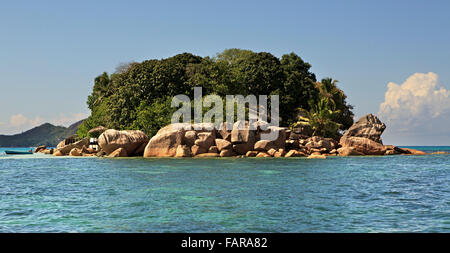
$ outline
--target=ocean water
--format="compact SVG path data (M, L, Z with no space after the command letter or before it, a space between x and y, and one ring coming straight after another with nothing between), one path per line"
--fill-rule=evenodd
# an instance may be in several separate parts
M0 148L0 232L450 232L450 155L359 157L331 157L325 160L310 160L303 158L257 158L151 159L133 158L115 159L51 157L39 154L19 156L6 156ZM450 147L417 147L428 152L439 150L450 151Z

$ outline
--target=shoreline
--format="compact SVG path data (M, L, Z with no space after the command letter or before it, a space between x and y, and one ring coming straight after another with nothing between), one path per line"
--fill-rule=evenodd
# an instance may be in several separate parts
M401 147L383 144L381 136L386 127L375 115L369 114L364 116L352 125L338 140L314 135L311 129L306 126L294 128L271 126L268 122L262 121L249 122L245 121L239 121L232 124L222 123L218 128L212 123L177 123L168 125L162 128L150 139L142 130L121 130L109 129L99 126L89 131L90 138L80 139L76 136L72 136L60 142L56 148L49 149L45 146L38 146L33 152L56 156L91 157L107 157L111 158L122 157L174 157L179 158L232 157L236 158L251 157L265 158L272 157L276 158L303 157L311 159L326 159L331 156L375 156L449 154L445 151L435 151L430 153L409 147Z

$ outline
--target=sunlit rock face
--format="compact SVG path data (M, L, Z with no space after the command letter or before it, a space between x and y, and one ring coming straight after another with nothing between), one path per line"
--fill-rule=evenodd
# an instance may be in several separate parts
M368 114L359 119L359 120L348 129L341 139L341 144L346 138L353 137L359 137L366 138L378 143L383 144L381 137L382 134L386 128L386 125L379 120L378 117L372 114Z

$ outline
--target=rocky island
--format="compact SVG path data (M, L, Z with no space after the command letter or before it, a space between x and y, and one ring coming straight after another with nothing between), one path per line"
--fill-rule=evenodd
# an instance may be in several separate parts
M384 155L409 154L421 155L425 152L383 144L381 136L386 127L375 115L369 114L354 122L353 106L347 102L345 93L337 85L337 81L329 77L318 81L315 74L310 71L311 65L294 53L284 54L279 58L267 52L257 52L239 49L228 49L212 57L201 57L186 52L164 59L155 59L125 64L112 74L104 73L95 78L92 92L86 102L92 114L78 127L76 138L72 137L60 142L55 150L49 150L42 146L37 151L60 156L130 157L134 156L149 157L296 157L325 158L329 156ZM231 124L223 123L222 127L213 127L213 123L181 124L171 124L171 115L175 115L177 108L173 104L174 98L181 95L190 99L195 97L196 87L202 88L205 94L202 98L211 95L217 96L223 105L229 95L245 97L275 95L279 96L278 113L279 124L267 128L268 122L241 121ZM265 139L267 131L278 133L276 140ZM211 108L205 103L200 114ZM272 99L266 108L272 108ZM244 110L249 110L250 102Z
M192 124L171 124L161 129L150 139L143 131L135 130L125 130L121 131L97 127L89 132L99 134L98 141L99 150L89 148L89 139L85 138L74 143L66 144L67 140L61 141L55 150L50 150L43 146L36 148L35 152L62 156L121 157L134 157L138 156L145 157L292 157L325 158L329 156L395 155L423 155L428 154L422 151L383 144L381 136L386 127L374 114L368 114L360 119L349 128L341 138L339 142L331 138L325 138L317 136L310 136L311 131L305 128L268 127L268 130L262 130L261 125L268 122L254 122L256 130L251 130L248 121L234 123L233 129L227 129L225 122L221 130L215 130L212 123ZM266 140L261 136L264 131L278 131L278 138L274 140ZM244 124L245 128L238 128L237 124Z

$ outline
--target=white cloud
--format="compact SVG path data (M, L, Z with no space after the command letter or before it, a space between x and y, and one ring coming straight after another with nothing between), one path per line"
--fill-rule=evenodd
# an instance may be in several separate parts
M437 74L431 72L427 73L416 73L412 75L401 85L392 82L388 83L388 89L385 95L385 100L380 106L379 113L380 119L386 123L387 127L386 133L393 135L398 134L406 136L433 136L443 135L448 138L450 134L449 130L450 120L450 91L439 85L438 76Z
M12 115L10 118L10 125L13 127L21 128L24 127L35 126L44 123L42 117L41 119L38 115L35 119L30 119L26 117L21 114L16 114L18 115Z
M18 127L24 125L29 120L21 114L16 114L18 115L12 115L10 119L10 124L13 126Z

